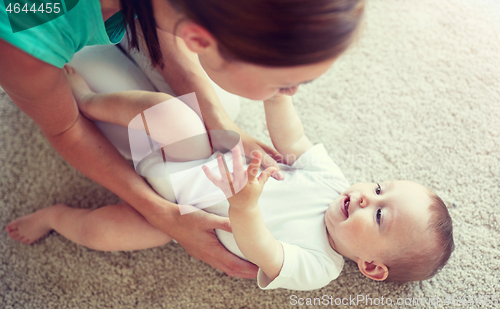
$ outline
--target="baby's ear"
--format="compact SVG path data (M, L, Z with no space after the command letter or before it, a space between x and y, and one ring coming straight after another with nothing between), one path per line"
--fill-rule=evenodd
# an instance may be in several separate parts
M372 261L370 262L363 260L360 257L357 262L358 266L358 267L363 274L367 277L377 281L381 281L385 280L388 276L389 272L388 269L385 264L377 262Z

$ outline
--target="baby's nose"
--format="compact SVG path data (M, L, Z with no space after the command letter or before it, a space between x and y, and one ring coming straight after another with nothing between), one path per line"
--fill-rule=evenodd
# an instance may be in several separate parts
M351 205L359 205L359 207L363 208L367 206L368 205L368 201L366 197L360 192L352 192L350 195Z
M368 204L368 200L365 196L364 197L361 193L359 199L359 204L361 208L363 208L367 206Z

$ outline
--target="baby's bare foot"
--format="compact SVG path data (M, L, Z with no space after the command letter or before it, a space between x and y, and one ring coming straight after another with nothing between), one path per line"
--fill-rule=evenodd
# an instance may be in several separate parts
M71 66L65 65L63 69L69 84L72 90L72 92L78 104L80 111L85 114L86 117L93 120L87 113L86 111L90 103L91 99L95 94L90 88L82 76Z
M32 244L52 230L50 223L57 212L61 207L66 207L63 205L55 205L39 210L32 214L21 217L9 223L6 228L9 235L13 239L26 244Z

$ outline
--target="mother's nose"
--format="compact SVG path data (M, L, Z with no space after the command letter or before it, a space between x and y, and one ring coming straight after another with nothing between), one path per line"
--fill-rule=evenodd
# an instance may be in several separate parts
M289 95L292 96L296 94L299 88L299 86L294 86L296 87L292 87L292 88Z
M277 92L280 94L291 96L293 96L298 91L299 87L299 85L296 86L295 86L284 88L279 88L281 89Z

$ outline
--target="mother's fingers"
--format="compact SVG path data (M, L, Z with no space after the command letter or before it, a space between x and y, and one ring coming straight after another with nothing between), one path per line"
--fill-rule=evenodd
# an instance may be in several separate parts
M258 267L248 262L241 259L228 251L220 244L213 247L211 256L205 256L204 261L216 268L224 272L228 275L232 277L251 278L255 278L257 275Z
M266 154L263 155L262 164L263 167L265 168L273 166L277 167L277 163L271 156L266 153Z
M264 160L262 166L263 164L264 168L274 165L277 162L283 163L283 156L277 151L272 147L269 146L265 144L260 144L260 145L265 153L267 153L273 161L271 161L268 159L269 161ZM274 160L274 164L273 162Z
M270 155L265 154L263 158L262 166L265 168L269 168L271 167L275 168L275 173L272 174L273 178L277 179L278 180L282 180L284 179L284 175L281 171L276 161L269 156Z

